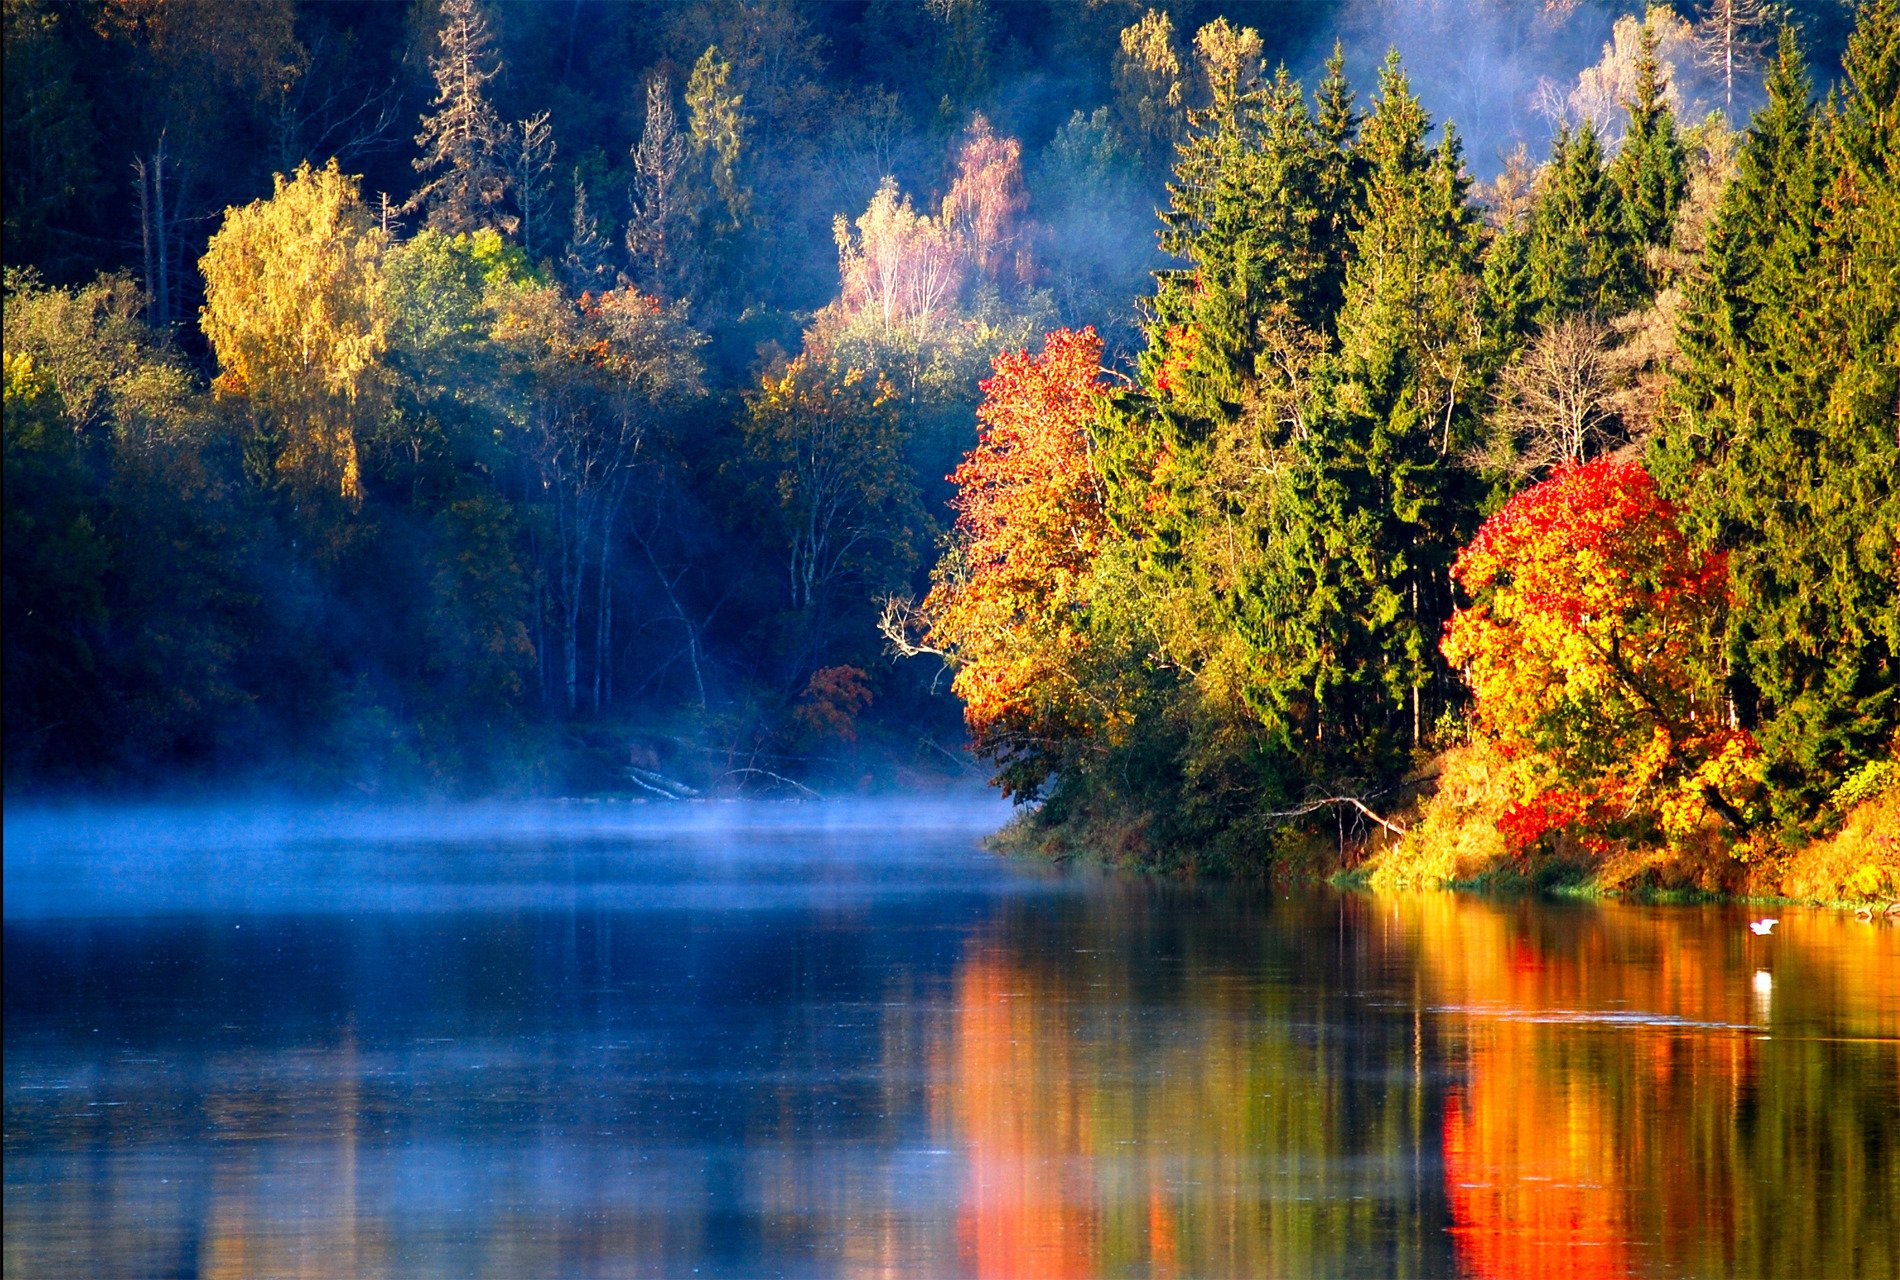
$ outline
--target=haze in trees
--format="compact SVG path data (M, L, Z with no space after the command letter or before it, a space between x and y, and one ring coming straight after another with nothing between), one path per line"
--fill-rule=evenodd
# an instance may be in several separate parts
M1828 830L1897 745L1893 331L1895 6L1797 7L1758 92L1749 63L1768 33L1756 8L1546 6L1534 20L1475 3L1236 9L957 4L533 5L454 0L420 6L98 4L20 0L6 7L7 761L14 785L160 786L234 771L307 790L611 790L657 762L772 786L919 775L963 726L1042 836L1107 840L1160 863L1251 870L1402 826L1442 755L1569 723L1596 736L1513 745L1519 843L1744 846ZM1532 579L1589 604L1590 625L1528 599ZM1467 71L1507 44L1481 85Z

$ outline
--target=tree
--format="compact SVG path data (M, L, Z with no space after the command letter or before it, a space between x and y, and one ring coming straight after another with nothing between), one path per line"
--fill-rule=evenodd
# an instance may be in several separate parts
M1477 458L1478 465L1518 483L1565 463L1578 464L1615 441L1616 387L1608 351L1609 327L1586 313L1564 318L1542 332L1501 373L1496 393L1497 408L1491 419L1493 437L1487 450Z
M668 301L678 301L689 295L698 262L698 248L691 233L699 211L699 197L686 170L688 142L676 123L668 81L662 73L649 80L646 91L646 115L641 138L632 149L634 175L631 218L626 227L625 242L637 286Z
M847 312L870 316L882 337L904 335L914 342L922 342L942 319L957 296L967 264L967 246L943 221L915 211L908 196L900 196L895 180L886 177L864 214L855 221L856 234L841 214L834 223L841 281L840 302Z
M1612 175L1622 195L1622 206L1636 244L1653 251L1668 248L1676 213L1686 193L1688 176L1685 157L1665 91L1667 86L1657 53L1657 38L1648 27L1643 28L1634 94L1626 103L1630 122L1612 167ZM1652 285L1661 283L1652 270Z
M560 267L560 277L573 294L601 292L613 286L615 279L613 263L617 255L613 240L602 231L599 219L590 208L588 189L577 167L573 180L573 198L569 232Z
M5 535L4 539L5 763L16 778L44 761L59 765L104 751L106 738L98 668L106 615L104 581L108 568L107 548L90 507L89 480L79 442L62 419L58 393L30 356L9 344L5 353L4 428ZM18 303L8 298L9 319Z
M229 141L259 127L303 59L295 34L296 13L290 0L264 0L235 8L215 0L176 0L161 4L140 0L109 0L98 7L93 23L110 48L128 51L126 79L115 83L109 102L127 113L126 129L135 147L131 172L149 320L168 326L187 310L193 293L189 251L197 223L225 193L250 195L261 173L234 160Z
M942 203L941 224L964 246L979 274L994 282L1013 281L1026 284L1034 277L1034 268L1020 223L1029 201L1022 182L1020 143L1014 138L999 137L980 114L972 119L957 149L956 173Z
M424 116L416 142L423 152L413 163L418 173L434 175L408 199L406 209L427 211L427 226L453 235L490 226L511 233L517 228L505 208L509 185L505 128L486 97L486 86L501 72L487 20L476 0L443 0L438 52L428 59L436 87L432 113Z
M354 505L363 497L357 435L366 400L376 393L388 336L380 261L386 239L361 201L356 180L342 175L333 164L318 171L304 165L291 177L277 176L273 197L229 210L200 264L207 286L201 326L218 362L217 393L248 405L268 446L276 476L301 494L335 493Z
M1745 829L1758 778L1758 750L1747 732L1730 726L1719 683L1707 678L1718 645L1728 582L1725 556L1695 551L1647 473L1637 464L1600 460L1560 465L1550 478L1514 497L1459 554L1453 573L1473 603L1454 614L1443 649L1472 687L1476 731L1509 759L1516 798L1499 820L1510 847L1521 852L1549 832L1569 831L1600 852L1612 836L1662 833L1680 839L1712 812L1735 831Z
M1366 193L1337 323L1338 353L1326 364L1326 406L1298 447L1299 465L1286 472L1281 547L1251 590L1242 624L1281 657L1260 664L1263 677L1252 696L1275 721L1296 726L1317 756L1337 756L1340 748L1372 761L1408 734L1413 745L1424 737L1426 698L1450 699L1430 644L1451 609L1446 570L1480 497L1458 460L1474 433L1484 374L1477 302L1478 232L1457 136L1448 127L1436 148L1425 146L1430 124L1394 54L1382 71L1380 97L1361 134Z
M682 303L669 306L628 286L573 301L556 286L534 284L513 291L502 303L495 333L508 349L526 447L553 513L553 571L549 576L561 632L559 684L563 706L572 715L584 697L595 712L612 702L613 603L611 585L619 518L643 456L657 448L659 433L701 390L698 350L704 340L687 325ZM593 631L591 679L582 687L585 620Z
M1088 429L1103 390L1100 340L1087 330L1049 333L1041 354L1007 353L997 356L978 411L980 440L954 472L956 522L920 613L924 629L919 648L941 653L954 670L953 689L964 701L966 721L978 753L996 761L1005 793L1032 797L1080 740L1115 728L1090 670L1088 611L1093 566L1107 532L1101 479L1092 463Z
M731 64L719 57L717 46L709 46L694 66L685 94L689 115L688 134L694 154L709 173L711 186L723 209L720 230L730 232L738 230L750 217L752 192L740 179L740 161L744 152L747 117L743 114L744 96L731 87Z
M44 3L17 2L5 5L4 26L8 71L4 81L4 142L5 230L8 262L31 262L51 272L73 257L78 246L67 241L76 219L96 191L99 177L95 155L99 137L89 97L79 78L78 60L66 37L62 13Z
M1133 151L1152 169L1166 169L1172 161L1174 145L1182 138L1185 128L1181 57L1176 48L1172 21L1166 10L1149 10L1135 23L1121 31L1114 71L1117 122Z
M1711 231L1700 277L1692 282L1681 328L1683 368L1653 457L1700 543L1728 553L1734 594L1729 642L1715 673L1726 678L1739 718L1761 740L1781 820L1802 827L1816 822L1831 791L1856 768L1891 751L1900 715L1900 594L1895 591L1895 548L1900 546L1900 445L1892 426L1900 385L1894 353L1900 306L1891 268L1900 242L1900 189L1893 174L1900 150L1891 107L1900 77L1900 17L1892 0L1863 7L1845 59L1846 87L1818 116L1792 35L1784 33L1764 108L1756 114Z
M1575 131L1561 126L1554 138L1531 217L1527 267L1539 322L1547 325L1564 316L1588 309L1609 317L1627 309L1641 297L1644 280L1622 194L1604 163L1602 146L1594 125L1587 121Z
M507 129L509 183L514 193L520 242L530 261L539 262L549 251L554 232L552 175L556 150L547 112L542 112L518 121Z
M808 351L765 377L747 401L745 433L749 453L766 471L779 511L790 607L814 617L844 587L856 583L876 594L900 585L914 560L913 533L924 521L903 459L906 437L895 388L881 375L855 367L836 367L820 354Z
M1761 53L1770 42L1762 34L1770 24L1773 11L1768 0L1705 0L1698 8L1694 26L1696 57L1699 64L1714 71L1723 87L1725 109L1732 113L1736 80L1747 75L1757 64Z

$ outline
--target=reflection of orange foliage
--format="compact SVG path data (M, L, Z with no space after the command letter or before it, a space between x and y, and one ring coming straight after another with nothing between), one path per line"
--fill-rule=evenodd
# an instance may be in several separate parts
M959 983L956 1037L957 1116L968 1143L968 1178L958 1224L960 1246L977 1276L1014 1280L1095 1275L1098 1220L1090 1162L1094 1149L1086 1095L1075 1086L1087 1075L1071 1069L1068 1038L1036 1026L1038 1002L1022 990L1031 979L981 954L964 967Z
M1176 1226L1172 1212L1158 1185L1151 1185L1149 1198L1148 1231L1153 1275L1160 1278L1170 1278L1178 1274L1178 1250Z
M1838 913L1787 909L1772 944L1749 939L1739 913L1603 906L1553 913L1433 893L1384 900L1396 928L1412 936L1432 998L1446 1007L1451 1035L1467 1046L1466 1086L1447 1097L1442 1132L1446 1185L1461 1266L1479 1276L1618 1275L1646 1269L1631 1242L1653 1241L1670 1268L1776 1275L1854 1251L1880 1257L1890 1231L1868 1225L1879 1218L1877 1173L1841 1159L1876 1113L1891 1110L1865 1072L1878 1041L1749 1034L1749 1023L1825 1020L1843 1038L1900 1036L1900 945ZM1861 1224L1855 1231L1828 1217L1850 1202ZM1774 972L1769 996L1756 989L1755 972Z
M1446 1185L1453 1213L1455 1245L1463 1267L1476 1276L1506 1280L1535 1276L1601 1277L1627 1275L1631 1268L1625 1249L1624 1187L1619 1183L1603 1100L1580 1088L1571 1095L1522 1079L1531 1047L1514 1035L1473 1057L1471 1092L1447 1097L1443 1136Z

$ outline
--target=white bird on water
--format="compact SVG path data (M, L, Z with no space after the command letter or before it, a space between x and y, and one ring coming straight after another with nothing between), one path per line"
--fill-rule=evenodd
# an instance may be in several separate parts
M1749 927L1755 935L1765 936L1771 933L1774 927L1778 922L1778 918L1763 918L1750 923Z

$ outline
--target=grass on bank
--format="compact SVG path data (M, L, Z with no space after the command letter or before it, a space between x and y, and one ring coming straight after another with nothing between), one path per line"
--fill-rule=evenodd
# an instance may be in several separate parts
M1596 856L1565 837L1528 856L1512 856L1498 830L1497 817L1509 799L1503 767L1488 753L1468 745L1450 749L1439 760L1437 787L1404 837L1370 854L1345 880L1375 889L1444 888L1484 891L1538 891L1585 897L1609 896L1683 902L1723 899L1754 899L1852 905L1900 899L1900 767L1884 762L1857 775L1835 798L1844 820L1834 834L1813 840L1761 835L1739 846L1713 822L1674 847L1623 845Z

